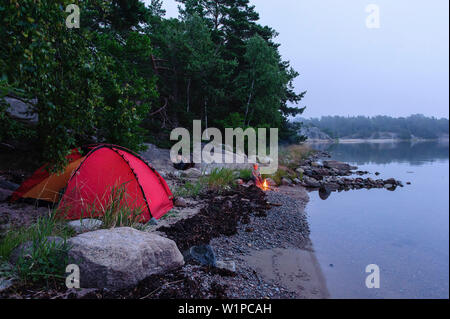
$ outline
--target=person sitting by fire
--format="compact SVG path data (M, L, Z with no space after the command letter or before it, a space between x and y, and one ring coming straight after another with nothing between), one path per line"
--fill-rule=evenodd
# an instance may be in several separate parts
M253 166L252 175L252 179L256 186L261 188L264 182L262 178L261 174L259 170L259 166L258 164L254 164Z

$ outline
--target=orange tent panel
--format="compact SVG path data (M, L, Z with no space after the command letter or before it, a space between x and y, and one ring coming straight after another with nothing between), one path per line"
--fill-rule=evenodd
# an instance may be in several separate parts
M67 183L73 173L80 165L84 158L84 157L74 161L67 166L62 174L52 174L41 182L32 188L21 197L26 198L32 198L40 200L57 203L59 200L60 194L60 190L67 186Z

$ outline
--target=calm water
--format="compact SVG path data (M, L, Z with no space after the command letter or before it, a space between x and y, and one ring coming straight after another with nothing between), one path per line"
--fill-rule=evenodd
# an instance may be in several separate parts
M310 193L311 201L307 208L308 216L311 228L311 237L332 298L449 298L449 143L426 142L420 143L375 144L367 143L360 144L314 145L331 153L334 159L348 162L372 173L381 172L380 179L393 177L404 182L405 187L392 192L385 190L356 190L332 194L327 200L321 200L316 192ZM380 289L367 289L365 283L366 276L365 269L368 264L377 264L380 269ZM409 181L413 185L405 185Z

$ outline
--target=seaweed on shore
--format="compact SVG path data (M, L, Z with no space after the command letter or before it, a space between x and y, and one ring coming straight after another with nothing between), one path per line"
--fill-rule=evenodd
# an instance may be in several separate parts
M242 187L236 188L220 194L214 192L210 192L201 196L208 200L206 207L201 210L198 214L188 219L181 220L175 224L169 227L163 227L158 230L166 234L168 238L174 240L181 251L186 250L193 246L208 244L212 239L222 235L231 236L236 234L239 223L246 224L250 224L250 216L266 216L265 211L271 207L266 200L266 194L256 186L247 187Z

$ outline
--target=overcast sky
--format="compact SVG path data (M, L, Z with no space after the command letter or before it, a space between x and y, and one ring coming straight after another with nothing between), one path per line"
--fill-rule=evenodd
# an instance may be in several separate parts
M405 116L417 113L422 113L429 116L448 117L449 93L449 0L256 0L252 0L261 19L259 23L271 26L280 33L277 42L281 44L280 50L284 59L291 61L292 66L302 75L294 82L297 92L307 89L308 93L301 105L307 105L304 117L316 117L324 115L378 115ZM368 29L365 22L369 14L365 10L368 4L377 4L380 10L380 29ZM177 3L173 0L163 0L168 17L178 17Z

